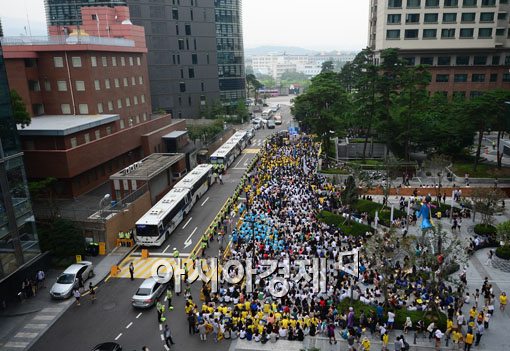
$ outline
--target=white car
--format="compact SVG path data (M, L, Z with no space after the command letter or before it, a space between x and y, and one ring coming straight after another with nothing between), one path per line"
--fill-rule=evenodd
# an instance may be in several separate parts
M94 275L92 262L88 261L82 261L68 267L63 273L58 276L57 281L53 285L50 290L50 294L52 298L59 299L65 299L71 297L74 289L79 287L80 276L83 282L90 278Z

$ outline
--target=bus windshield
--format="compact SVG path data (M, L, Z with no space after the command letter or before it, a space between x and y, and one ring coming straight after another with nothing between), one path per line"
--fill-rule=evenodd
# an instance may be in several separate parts
M136 232L137 236L142 237L158 237L159 235L158 231L157 226L153 225L137 225L136 228Z

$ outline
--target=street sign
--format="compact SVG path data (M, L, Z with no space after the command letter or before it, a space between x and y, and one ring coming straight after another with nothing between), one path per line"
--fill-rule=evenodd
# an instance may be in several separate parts
M80 255L76 255L76 263L80 263L82 260L82 256Z

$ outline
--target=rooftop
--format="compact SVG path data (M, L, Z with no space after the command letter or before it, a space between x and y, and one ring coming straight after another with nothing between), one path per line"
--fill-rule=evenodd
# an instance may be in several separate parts
M113 46L134 47L135 43L133 40L118 38L98 37L86 35L72 35L68 36L17 36L0 38L1 46L36 46L59 45L96 45Z
M24 136L66 136L81 131L89 129L119 120L119 115L115 114L109 114L107 115L45 115L32 118L29 126L22 128L18 125L17 127L19 135Z
M188 132L186 131L173 131L167 134L162 137L164 139L172 139L177 138L186 134Z
M131 179L148 181L160 173L166 170L174 164L185 157L185 154L179 153L175 154L165 153L154 153L141 160L110 176L111 180L117 179L120 180L133 180Z

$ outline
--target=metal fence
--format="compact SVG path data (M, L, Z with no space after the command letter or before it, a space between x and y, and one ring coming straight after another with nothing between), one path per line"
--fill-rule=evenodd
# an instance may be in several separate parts
M118 38L109 38L90 36L83 36L28 36L6 37L0 38L2 46L15 46L22 45L30 46L41 45L75 45L79 44L84 45L98 45L111 46L134 47L135 44L133 40Z

